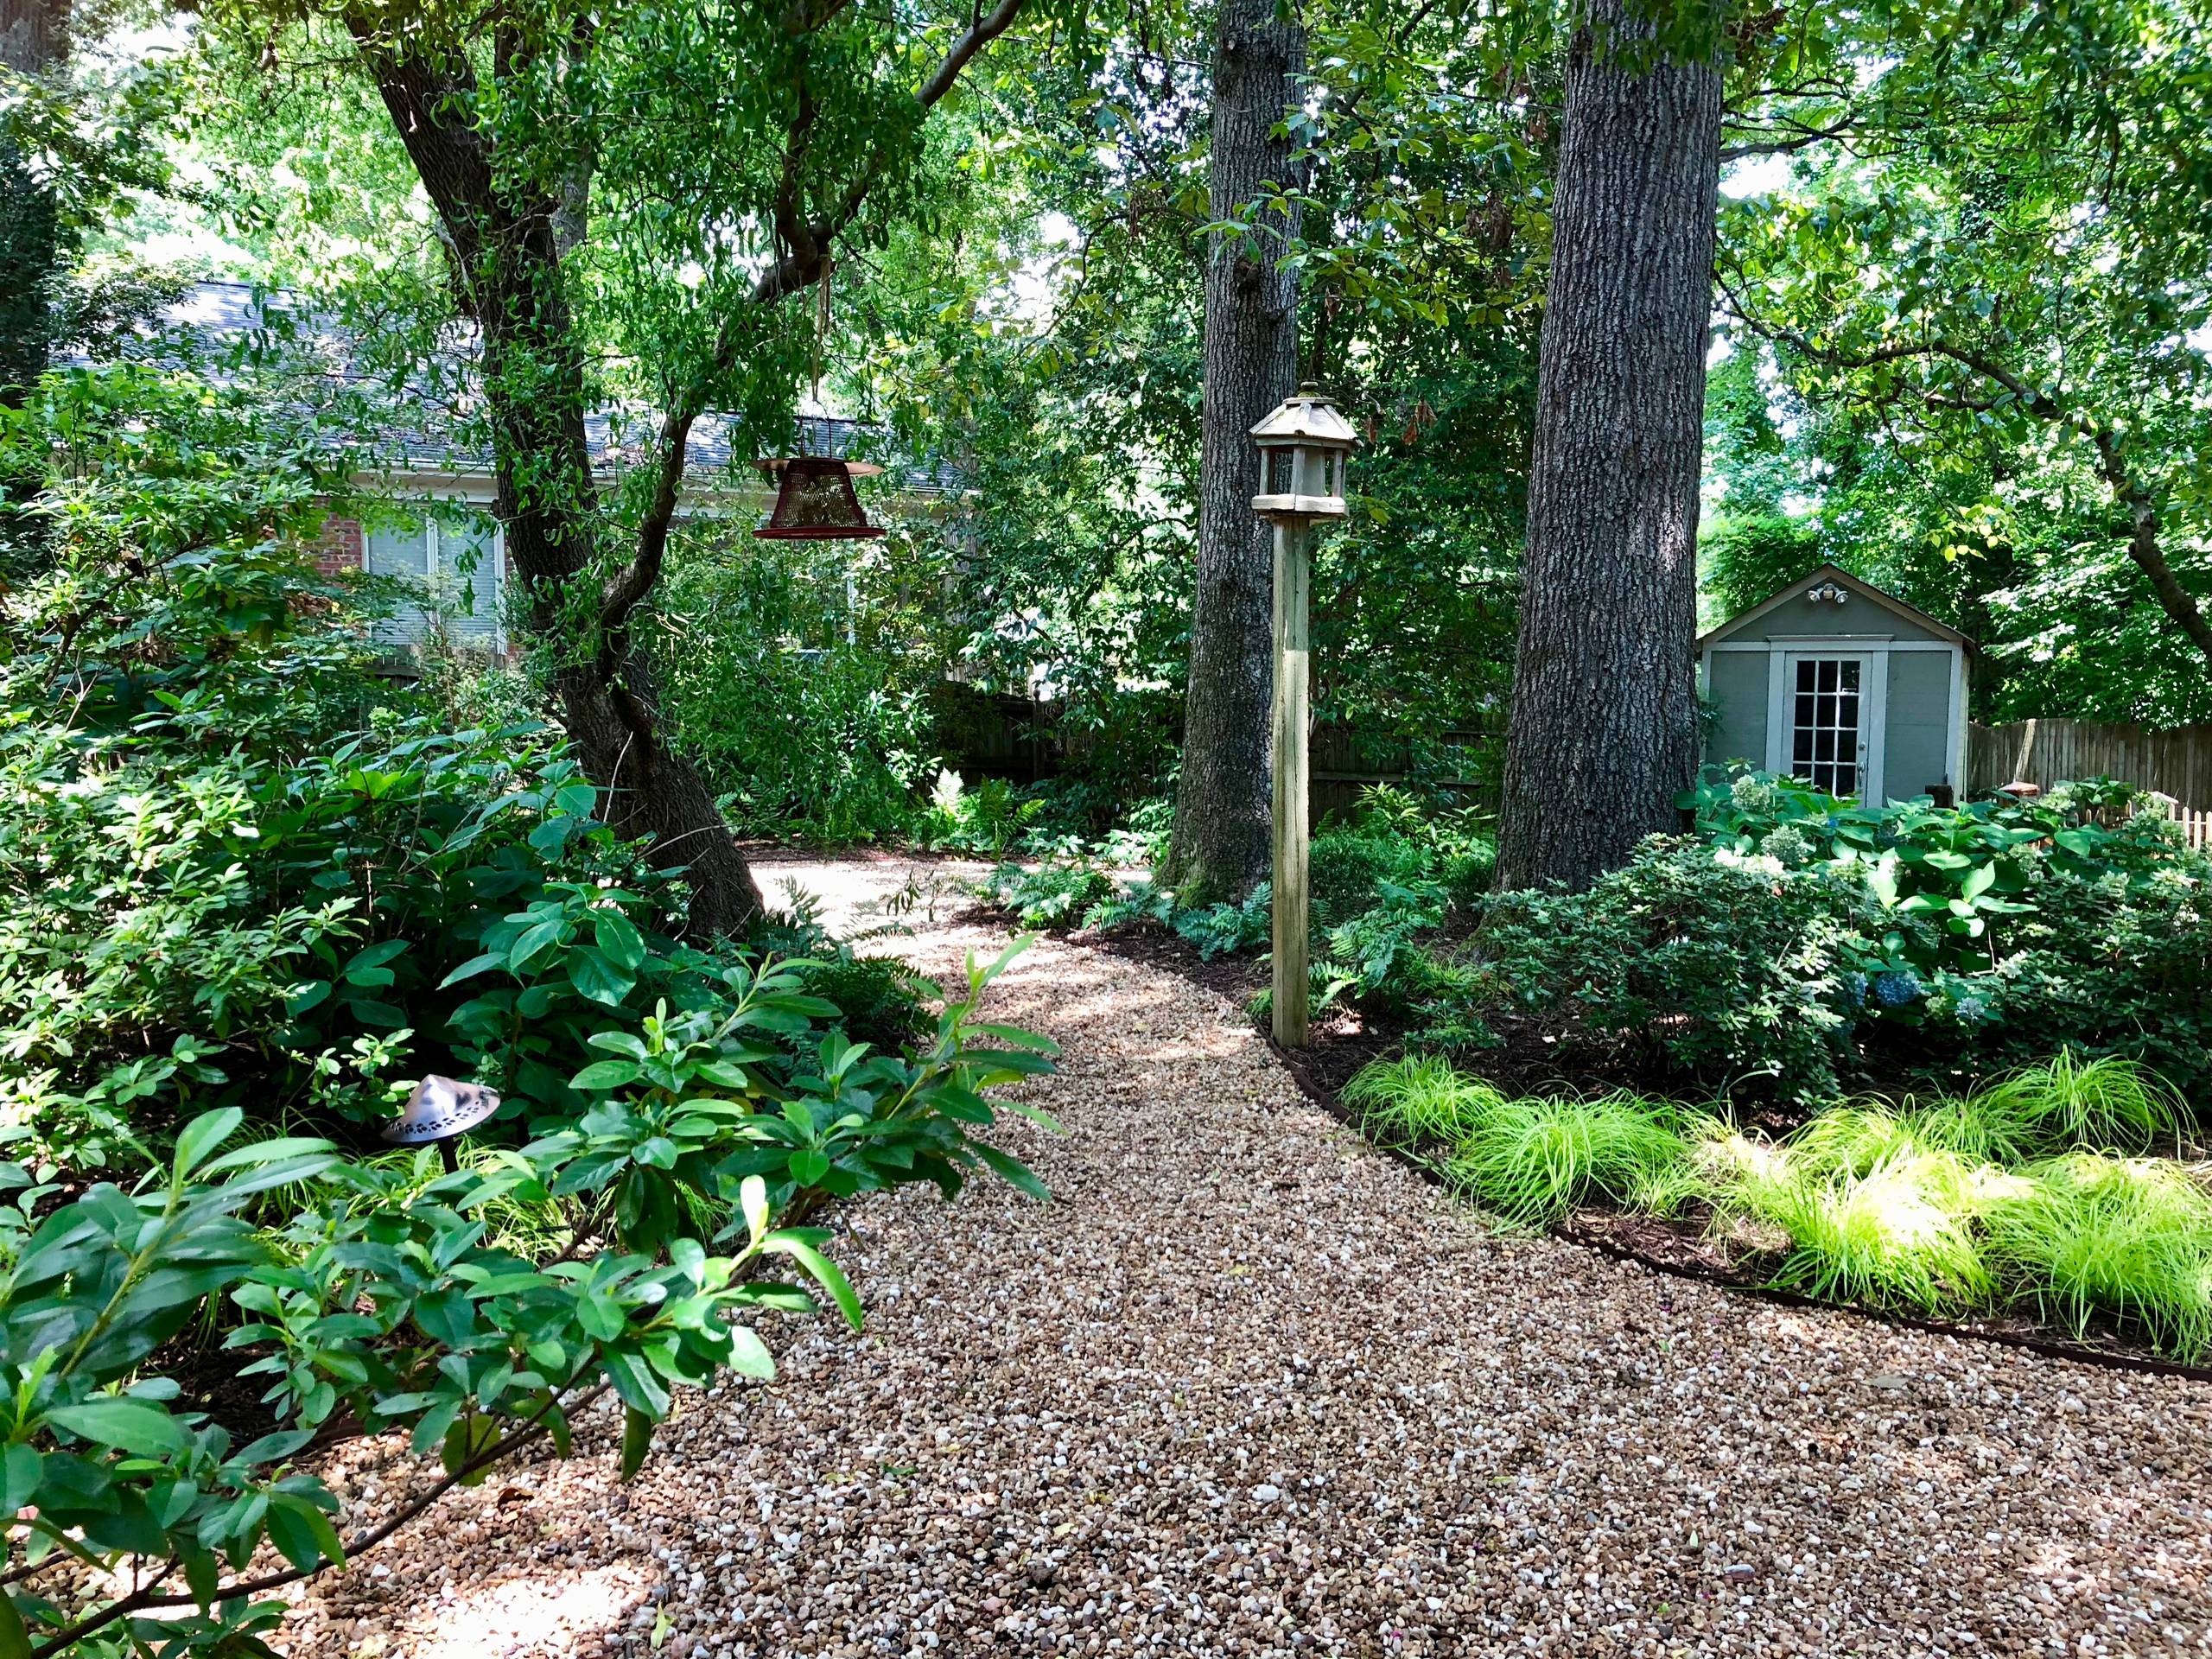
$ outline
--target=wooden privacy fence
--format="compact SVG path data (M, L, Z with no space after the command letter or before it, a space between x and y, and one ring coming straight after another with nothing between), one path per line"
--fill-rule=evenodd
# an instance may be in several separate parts
M2212 847L2212 722L2148 733L2137 726L2044 718L1993 727L1974 724L1969 728L1968 793L1980 796L2013 782L2026 782L2046 791L2061 782L2106 776L2169 797L2176 803L2174 816L2192 846Z

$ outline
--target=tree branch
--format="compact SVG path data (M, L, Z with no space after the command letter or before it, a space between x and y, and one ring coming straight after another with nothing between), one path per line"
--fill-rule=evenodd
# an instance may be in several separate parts
M786 148L785 178L779 182L778 235L789 250L757 278L751 297L755 304L771 304L812 285L819 277L830 243L855 219L880 175L885 161L881 151L855 181L834 210L810 222L800 216L795 195L788 204L783 198L786 184L796 188L792 148ZM950 92L969 62L1017 21L1027 0L1002 0L990 13L972 13L969 27L949 48L944 59L915 92L916 103L925 113ZM807 105L802 105L801 115L810 121ZM804 140L795 121L794 139Z
M462 1480L503 1460L512 1452L549 1432L547 1415L558 1402L550 1399L531 1420L461 1465L382 1523L346 1541L345 1553L348 1560L381 1543L421 1515ZM113 1621L146 1610L198 1606L198 1598L190 1594L155 1595L149 1592L175 1573L178 1561L173 1556L144 1589L123 1599L32 1649L32 1659L47 1659ZM328 1570L334 1563L326 1560L312 1567L290 1569L219 1586L215 1599L218 1602L257 1595L296 1583ZM609 1391L612 1384L602 1382L575 1400L568 1408L571 1412L582 1408Z

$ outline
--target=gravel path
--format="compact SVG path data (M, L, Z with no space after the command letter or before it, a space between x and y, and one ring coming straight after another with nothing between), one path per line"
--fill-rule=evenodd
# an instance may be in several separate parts
M339 1580L286 1633L294 1651L474 1659L548 1654L674 1659L936 1653L1455 1655L2168 1653L2212 1649L2212 1389L1762 1304L1548 1241L1499 1240L1306 1103L1231 1007L1209 992L1074 944L1040 942L1001 982L996 1016L1046 1029L1067 1046L1063 1073L1036 1090L1070 1131L1059 1141L1022 1125L1003 1136L1053 1187L1050 1207L981 1183L950 1208L918 1192L852 1210L838 1248L870 1308L862 1336L821 1320L791 1329L779 1383L689 1400L632 1488L615 1488L604 1425L573 1463L530 1467ZM938 924L880 944L939 972L1001 942L1002 930L938 912ZM785 868L843 915L900 883L906 867L883 862Z

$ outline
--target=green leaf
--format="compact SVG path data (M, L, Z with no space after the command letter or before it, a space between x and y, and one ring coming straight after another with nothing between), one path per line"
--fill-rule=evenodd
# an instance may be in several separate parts
M44 1463L41 1453L30 1446L19 1444L8 1447L3 1462L0 1462L0 1516L14 1516L29 1504L38 1489Z
M565 918L556 915L538 922L525 929L517 938L507 952L505 963L511 971L519 972L537 955L559 943L566 927Z
M791 1178L798 1185L808 1187L817 1185L830 1168L831 1160L825 1154L812 1149L803 1149L791 1153L788 1166Z
M594 936L600 950L620 969L633 976L643 964L646 953L644 941L636 926L620 911L601 911L594 918Z
M1966 876L1962 883L1961 897L1970 903L1988 891L1995 883L1999 873L1997 865L1993 861L1977 866Z
M801 1265L833 1298L854 1330L861 1329L863 1313L861 1302L840 1268L793 1232L777 1232L767 1235L762 1242L764 1249L786 1255Z
M24 1623L9 1592L0 1590L0 1659L31 1659L32 1649Z
M487 951L466 961L445 976L438 988L442 989L487 971L505 967L508 957L505 951Z
M728 1361L730 1369L744 1376L764 1381L772 1380L777 1370L772 1355L755 1332L745 1326L733 1325L727 1329L729 1344Z
M989 1167L1019 1191L1038 1200L1050 1200L1050 1192L1034 1173L1018 1160L990 1146L978 1141L969 1143L976 1154Z
M636 982L634 975L620 969L603 952L594 947L582 947L570 950L566 965L569 981L578 993L591 1001L610 1007L620 1007Z
M620 1475L620 1480L626 1482L632 1478L642 1466L650 1450L655 1420L645 1411L626 1408Z
M177 1136L175 1160L175 1174L181 1179L188 1176L238 1129L243 1121L244 1112L237 1107L225 1107L199 1116L188 1123Z
M638 1063L624 1060L605 1060L588 1066L570 1078L569 1086L581 1092L611 1092L635 1082L642 1073Z
M147 1457L181 1451L185 1442L177 1425L164 1410L135 1401L111 1397L49 1408L43 1415L48 1422L98 1444Z

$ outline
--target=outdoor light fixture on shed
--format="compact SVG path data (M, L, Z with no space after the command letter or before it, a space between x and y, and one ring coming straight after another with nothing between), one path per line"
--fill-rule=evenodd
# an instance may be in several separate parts
M402 1116L381 1129L381 1138L389 1143L407 1146L437 1144L447 1169L456 1169L458 1161L452 1141L494 1115L502 1103L499 1094L481 1085L431 1074L422 1078L411 1093Z
M1314 521L1346 516L1346 471L1357 434L1332 403L1309 382L1250 429L1260 453L1261 492L1252 501L1255 515L1274 525L1273 830L1273 1035L1285 1047L1303 1047L1307 1039L1309 798L1308 791L1310 535Z
M800 455L762 461L762 470L779 479L778 496L769 523L756 529L755 537L766 539L817 540L870 538L885 535L884 528L869 524L859 503L851 481L854 477L880 474L881 467L835 457Z

